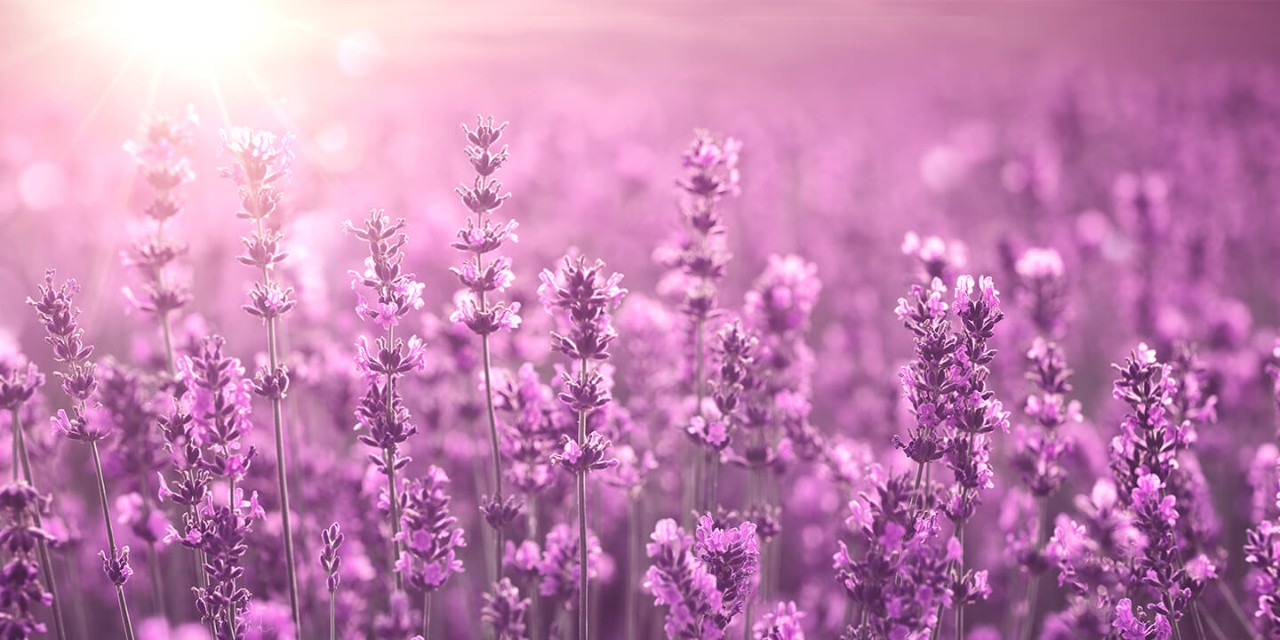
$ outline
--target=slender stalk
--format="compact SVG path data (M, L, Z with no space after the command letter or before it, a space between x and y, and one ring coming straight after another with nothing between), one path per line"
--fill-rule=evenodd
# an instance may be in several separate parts
M531 580L529 589L531 602L530 611L530 639L537 640L541 637L542 617L541 597L536 577ZM535 496L531 496L526 511L528 538L536 543L541 537L539 528L538 509L538 502Z
M45 576L52 598L51 609L56 635L59 640L66 640L67 636L53 565L47 542L41 538L37 547L37 554L42 574ZM15 407L11 414L15 455L13 463L15 480L18 480L18 470L21 465L23 477L28 485L35 487L33 480L29 455L26 448L23 426L21 422L19 410ZM37 527L43 528L41 515L37 510L34 514L34 522Z
M1222 628L1212 616L1206 616L1208 623L1214 634L1214 637L1218 640L1226 640L1227 638Z
M489 336L484 334L481 340L486 410L490 434L494 474L495 502L499 505L503 505L502 476L502 466L492 389ZM504 528L495 526L494 564L496 580L501 580L502 574L502 553L504 545ZM485 297L482 293L480 297L482 311L486 307Z
M1019 637L1025 640L1031 640L1036 624L1036 611L1038 606L1040 586L1042 573L1033 573L1028 579L1027 604L1027 610ZM1036 547L1038 552L1043 550L1047 540L1048 526L1048 510L1043 497L1038 497L1035 502L1037 510L1037 532Z
M391 547L392 551L392 565L391 569L394 579L396 591L403 591L403 578L396 568L399 564L400 554L400 518L398 492L392 451L388 448L383 451L384 465L387 471L389 490L389 502L392 533Z
M1241 627L1249 636L1253 640L1258 640L1259 636L1233 593L1221 580L1216 580L1215 584L1219 593L1227 603L1237 621Z
M116 557L118 549L109 509L108 497L97 441L89 441L92 454L100 499L108 540L109 549L112 557ZM134 640L135 637L127 602L122 586L116 586L117 598L123 626L126 636L126 640Z
M302 637L302 623L298 593L287 477L287 468L284 435L282 404L280 397L271 397L274 434L274 444L276 451L278 489L280 493L283 537L291 614L298 636ZM268 357L272 375L276 372L279 365L279 355L277 349L277 318L273 316L267 319ZM263 284L271 285L271 270L265 264L262 268ZM262 218L257 218L257 227L259 235L265 236L265 226Z
M160 557L154 541L147 540L148 556L148 565L152 594L157 613L166 621L170 620L160 568ZM145 474L140 474L140 483L143 493L143 498L147 515L155 508L151 502L151 491Z
M432 593L428 591L424 594L423 611L423 615L422 636L424 640L429 640L430 636L429 633L431 617Z
M392 552L392 565L391 569L397 591L403 591L403 578L397 569L400 558L400 518L398 494L395 467L396 458L395 451L389 447L384 449L383 454L384 466L387 472L389 491L389 501L392 536L391 544ZM394 376L388 372L385 382L385 395L386 411L394 412ZM387 332L387 348L394 349L395 339L394 326L389 326Z
M589 640L588 615L589 610L588 571L588 551L586 513L586 470L576 473L576 494L578 511L579 539L579 581L578 640ZM578 436L579 446L585 446L587 438L587 411L580 411L578 418ZM588 361L583 357L580 362L580 383L586 386Z
M629 503L628 568L628 581L626 587L626 614L625 640L636 640L639 629L639 582L641 563L640 551L643 545L643 524L641 520L641 506L639 492L631 492Z
M694 359L695 363L694 374L695 401L694 416L703 417L703 404L705 391L703 381L705 364L704 351L704 341L705 319L699 316L694 325ZM702 492L705 491L708 464L705 456L699 456L697 481L698 485L694 492L697 497L696 510L700 513L705 511L707 506Z
M960 548L960 556L957 562L956 574L957 582L963 581L964 573L965 556L964 545L964 521L956 523L956 535ZM964 602L956 602L955 619L956 626L955 635L956 640L962 640L964 636Z
M336 640L336 593L331 590L329 597L329 604L328 608L329 620L329 636L330 640Z
M482 363L482 372L485 394L486 417L489 429L494 478L495 503L503 508L502 466L499 437L496 422L496 418L492 387L491 358L489 335L484 333L481 337ZM495 582L502 579L502 558L504 543L504 527L495 527L494 564ZM487 313L488 308L486 291L479 291L479 307L481 314ZM482 252L476 251L476 265L479 272L484 273L484 260ZM477 227L482 227L483 215L477 211L475 221Z
M1175 640L1182 640L1182 634L1179 626L1176 621L1170 620ZM1174 610L1171 598L1166 598L1165 606L1169 612Z
M1207 638L1201 613L1197 603L1193 602L1191 606L1192 610L1192 616L1199 639L1200 638Z

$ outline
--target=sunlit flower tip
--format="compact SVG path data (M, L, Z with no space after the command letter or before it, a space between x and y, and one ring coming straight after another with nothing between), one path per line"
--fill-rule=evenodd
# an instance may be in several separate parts
M1056 250L1051 248L1033 247L1026 250L1018 259L1015 264L1015 272L1021 277L1028 280L1046 280L1060 278L1064 275L1065 270L1062 258Z

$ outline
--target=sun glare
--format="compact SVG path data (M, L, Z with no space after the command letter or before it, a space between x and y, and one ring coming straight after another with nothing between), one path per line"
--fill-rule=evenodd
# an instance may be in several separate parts
M248 0L115 0L107 11L105 28L108 35L143 53L181 62L201 61L214 62L232 55L241 56L261 44L263 10L259 3Z

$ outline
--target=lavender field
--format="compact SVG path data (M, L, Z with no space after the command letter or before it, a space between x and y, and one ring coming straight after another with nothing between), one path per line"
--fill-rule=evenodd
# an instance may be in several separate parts
M0 626L0 640L404 639L583 640L1280 639L1280 7L1250 4L618 3L489 1L466 4L388 0L0 0Z

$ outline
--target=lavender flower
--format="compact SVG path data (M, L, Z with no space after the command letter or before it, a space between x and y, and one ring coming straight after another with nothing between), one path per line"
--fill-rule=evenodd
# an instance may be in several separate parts
M38 526L40 515L48 511L49 498L41 495L27 483L16 480L0 488L0 514L3 526L0 530L0 547L8 552L9 558L0 570L0 638L23 640L46 632L46 627L37 618L37 607L52 607L55 595L41 582L41 569L34 559L37 550L53 540L53 536Z
M699 520L692 549L693 555L703 562L713 576L721 596L720 611L715 614L716 625L721 629L727 628L732 619L743 610L751 594L752 582L759 570L759 551L755 523L745 522L734 528L717 527L711 515L704 514Z
M11 461L14 484L10 486L17 498L13 502L13 526L17 536L26 539L37 530L43 532L42 514L48 503L32 502L26 499L36 493L21 411L46 380L33 363L28 362L20 353L0 353L0 410L8 411L10 415L14 453ZM49 603L57 637L61 640L67 636L49 546L56 541L50 533L38 537L36 547L40 573L48 589ZM5 631L21 639L43 630L43 626L28 615L29 611L10 612L9 617L0 619L0 638ZM26 590L19 583L32 580L31 576L14 573L22 581L11 586L20 591ZM25 518L30 515L30 531L23 533L21 529L28 526ZM7 539L10 535L0 534Z
M329 595L329 618L330 640L335 640L337 632L336 617L336 595L341 579L342 558L339 554L339 550L345 539L338 523L335 522L321 532L321 540L323 548L319 558L326 575L326 584Z
M694 554L692 537L680 529L673 519L663 519L656 524L651 543L646 546L646 554L653 561L645 575L643 588L654 596L656 605L668 607L664 628L668 638L696 640L714 640L725 637L717 624L717 615L722 609L723 595L717 588L716 578L704 562Z
M578 638L588 639L588 548L581 541L587 540L586 511L587 500L586 479L588 472L614 467L618 462L606 454L611 443L598 432L587 431L589 413L611 401L609 389L599 367L590 364L609 359L608 348L616 336L611 320L611 313L621 302L626 293L620 286L622 275L603 276L604 262L598 261L589 265L584 256L575 258L566 257L558 274L543 270L538 294L548 312L562 328L552 334L552 349L575 361L577 373L564 372L563 377L564 388L558 399L578 416L577 440L564 436L563 452L553 455L552 462L575 475L579 533L579 579Z
M756 640L804 640L805 636L801 622L805 615L797 609L795 602L778 602L773 611L764 615L761 621L755 624L752 637Z
M154 224L145 236L134 240L132 247L125 255L125 264L138 270L143 279L140 293L125 287L125 296L142 312L156 316L162 331L167 366L171 375L175 373L175 357L171 327L172 315L190 302L191 294L188 285L172 273L174 263L189 251L186 243L166 237L165 228L167 222L181 213L184 203L176 190L195 179L190 160L182 154L190 143L198 118L191 107L181 118L160 116L145 123L141 140L126 142L125 149L139 165L139 175L152 191L153 197L142 213Z
M287 256L280 246L284 235L279 231L283 195L278 186L288 175L292 154L292 136L279 137L269 132L238 127L220 132L224 150L232 156L233 164L220 169L220 175L231 179L237 188L241 208L236 217L249 220L254 226L250 234L242 238L246 251L236 259L242 264L261 272L261 280L254 283L244 310L251 315L262 319L267 329L267 363L255 374L253 391L271 401L275 443L276 465L289 598L293 623L300 631L301 621L287 476L287 463L284 442L285 431L282 402L289 388L289 369L282 364L278 346L279 320L296 306L292 288L283 288L274 276L276 268Z
M1248 531L1248 537L1244 549L1246 561L1257 573L1253 581L1252 591L1256 599L1256 608L1255 617L1261 624L1261 630L1269 637L1274 638L1280 631L1280 517L1262 521ZM1275 508L1280 511L1280 484L1275 485ZM1280 465L1276 474L1280 477Z
M423 340L414 335L396 336L395 329L409 312L421 308L421 284L402 269L406 239L403 219L392 221L380 210L372 210L361 228L348 221L344 226L345 230L367 244L369 253L363 273L351 272L353 288L364 287L372 296L358 295L357 313L362 319L373 322L386 332L372 343L362 336L357 343L356 365L366 385L366 392L355 411L359 441L375 450L368 458L380 474L386 476L390 510L392 567L399 567L401 559L401 522L399 488L396 475L410 460L401 454L402 445L416 432L400 390L400 381L410 372L423 369L426 363ZM394 570L396 588L403 587L403 572Z
M517 589L507 577L493 585L492 590L484 594L484 606L481 612L481 617L488 627L492 630L495 640L524 640L528 638L525 619L530 606L529 599L521 598Z
M922 636L939 625L938 610L952 595L953 580L947 575L953 549L945 549L940 538L936 514L930 510L918 512L912 502L917 491L906 475L884 478L878 470L868 475L868 486L849 504L852 515L848 522L860 539L861 554L855 553L842 541L832 560L837 580L849 598L859 607L859 622L847 626L841 638L862 640L873 638Z
M117 546L98 444L109 432L110 424L97 416L99 405L92 401L97 387L94 363L89 360L94 348L83 341L84 330L78 323L79 309L74 306L74 296L79 293L79 285L71 278L59 286L55 285L55 272L49 269L45 274L45 284L39 287L39 298L27 298L27 304L33 307L47 334L46 340L53 348L55 360L66 364L66 371L58 373L63 391L72 401L71 413L61 410L51 421L53 428L70 440L88 443L91 450L108 541L108 550L101 552L104 571L115 586L118 605L126 640L134 640L134 631L123 587L132 573L128 560L129 548Z
M422 478L414 478L406 483L401 519L401 540L406 552L397 567L408 585L426 593L431 593L441 588L453 574L462 572L462 563L456 552L466 546L464 533L449 512L448 477L440 468L433 466L428 468Z
M1033 247L1027 249L1016 261L1014 269L1018 277L1016 292L1039 335L1050 339L1057 336L1062 328L1065 311L1066 289L1063 260L1055 248Z
M255 521L265 517L254 492L246 499L242 485L249 471L256 449L245 444L252 426L250 415L254 382L248 379L238 359L223 355L224 340L219 336L209 336L194 356L181 356L177 363L177 392L171 412L161 423L180 478L173 489L161 478L160 497L188 507L181 519L182 531L172 527L166 539L197 551L206 580L193 589L199 613L219 640L239 640L247 636L246 614L251 594L242 584L243 558L248 550L247 541ZM228 484L226 505L217 505L211 486L214 479L224 479Z

